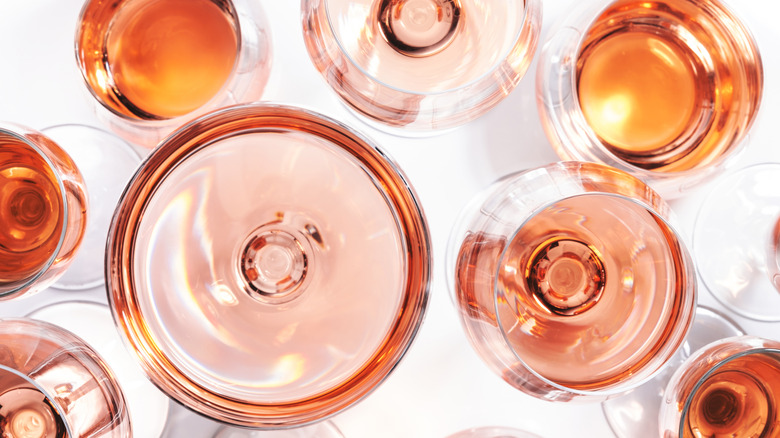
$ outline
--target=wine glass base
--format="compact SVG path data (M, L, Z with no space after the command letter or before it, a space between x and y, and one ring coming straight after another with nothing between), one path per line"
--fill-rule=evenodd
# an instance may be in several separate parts
M780 217L780 164L765 163L748 167L723 177L712 189L703 202L695 222L692 251L699 275L703 283L713 296L731 311L748 318L761 321L780 321L780 293L773 283L772 277L778 273L777 259L778 239L774 231Z
M85 341L104 359L115 375L126 401L131 419L134 436L150 438L159 437L164 429L168 413L169 399L149 382L136 362L124 347L115 328L109 309L106 305L82 301L70 301L47 305L32 312L27 317L57 325L71 332Z
M719 312L700 305L696 310L696 314L691 328L685 342L681 348L658 375L641 386L622 396L602 402L602 409L610 427L618 438L652 438L658 436L658 419L663 395L671 376L687 357L700 348L714 341L727 337L745 335L744 331L733 321Z
M259 430L243 429L227 426L221 427L213 438L343 438L341 431L330 421L325 421L313 425L297 428L277 430Z
M127 143L112 134L99 129L84 125L56 125L40 131L56 142L71 157L82 174L87 187L88 201L87 224L81 244L70 266L52 287L57 289L74 290L82 290L100 286L104 281L104 259L106 238L115 207L127 182L141 161L139 154Z

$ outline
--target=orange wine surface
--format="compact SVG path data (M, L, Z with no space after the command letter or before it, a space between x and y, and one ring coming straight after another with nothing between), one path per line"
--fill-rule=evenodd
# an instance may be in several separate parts
M229 16L210 0L152 0L133 3L122 9L113 20L107 39L107 56L110 73L120 94L137 110L157 118L169 118L186 114L207 103L224 85L234 67L238 44L237 33Z
M0 285L25 280L41 270L56 251L61 237L63 224L63 212L62 193L53 170L37 151L22 141L2 136L0 140Z
M612 34L594 45L580 58L578 90L580 103L586 120L600 138L613 147L628 153L642 154L653 152L670 144L684 132L696 110L697 87L695 71L688 54L672 41L655 34L639 31Z

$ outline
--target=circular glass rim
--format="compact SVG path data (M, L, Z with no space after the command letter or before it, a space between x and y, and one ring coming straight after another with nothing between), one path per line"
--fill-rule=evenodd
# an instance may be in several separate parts
M0 123L0 134L5 134L20 141L35 151L45 162L54 176L55 176L62 206L62 228L57 245L48 259L33 276L27 278L20 286L5 292L0 293L0 299L7 299L21 293L41 278L54 264L64 244L68 229L68 223L69 209L67 193L61 173L50 158L30 137L30 135L38 135L47 139L56 145L53 140L49 139L46 135L21 126L4 123Z
M721 367L739 358L756 354L773 354L778 356L777 360L780 364L780 348L776 348L752 345L747 344L745 350L739 351L720 360L713 364L709 368L696 382L686 397L684 404L682 408L678 426L678 433L680 437L684 437L684 427L690 407L694 397L705 382L714 374L719 371ZM742 337L749 339L753 337Z
M109 306L126 344L138 358L146 374L164 392L194 411L224 422L241 426L278 429L300 426L327 418L354 404L373 391L390 375L407 351L423 323L429 299L431 262L431 246L427 222L417 197L402 171L385 153L360 134L333 119L307 109L278 104L252 103L230 106L207 114L182 127L165 139L145 160L131 179L115 212L108 238L106 256L106 280ZM406 236L401 243L405 248L405 279L399 304L400 311L369 359L347 378L325 390L298 400L262 403L239 400L219 394L203 386L179 369L162 354L142 316L136 295L132 261L135 252L132 236L139 225L150 199L169 173L181 162L201 150L223 139L244 133L258 133L257 123L266 119L268 129L285 129L311 134L340 147L353 156L376 183L377 191L381 187L396 194L399 200L384 194L396 220L400 236ZM371 158L362 159L355 155L359 152L368 152ZM324 397L329 398L333 403L317 402Z
M602 397L620 394L639 386L655 377L665 364L682 346L695 316L695 304L697 300L697 289L694 281L690 294L691 308L684 329L679 335L674 348L668 350L666 360L641 379L634 381L634 373L629 379L615 383L603 388L593 389L579 389L563 385L547 378L525 362L522 357L511 345L499 311L499 287L496 280L493 284L493 310L496 316L497 326L505 343L516 359L529 372L545 384L560 391L580 396L593 397ZM675 226L652 206L640 200L624 194L606 192L601 190L593 190L580 193L567 195L536 206L516 228L507 242L513 241L521 228L539 212L552 205L563 200L579 196L596 194L605 195L624 200L639 206L647 210L670 231L677 240L686 268L685 272L689 282L696 277L694 266L683 240ZM574 163L587 165L579 169L592 166L606 168L617 172L646 186L643 182L632 175L606 165L596 163L567 161L557 163L557 166L565 167ZM515 179L533 177L534 173L550 170L550 166L545 166L541 168L532 169L515 174ZM494 278L498 279L501 262L505 257L508 248L506 244L500 253L494 274ZM648 187L648 197L660 202L662 206L666 205L665 201ZM647 370L650 363L646 363L638 372ZM664 345L671 345L667 340ZM676 331L680 330L679 326Z
M626 161L607 147L587 122L578 95L576 68L568 75L569 83L575 108L571 113L573 123L577 125L578 131L586 135L591 144L595 146L598 151L615 163L644 180L665 180L689 177L696 174L709 175L730 162L734 161L745 149L750 128L757 118L763 106L762 101L765 80L762 80L754 111L749 123L730 152L721 155L711 162L707 168L696 167L682 170L676 170L659 172L655 170L642 167ZM582 19L583 24L582 28L572 26L572 18L567 19L559 25L558 32L562 31L567 28L576 31L577 35L573 60L575 64L582 54L582 50L586 35L600 15L618 0L611 0L601 4L589 4L585 2L580 3L578 12L588 15L586 19ZM763 64L762 57L754 36L750 30L744 24L736 31L742 33L745 39L753 42L758 71L763 79ZM710 5L715 7L717 11L726 15L742 24L743 22L734 10L720 0L713 0ZM559 130L555 129L555 135L559 140L567 154L571 155L571 142L568 136L562 137ZM540 77L540 82L545 86L552 79ZM554 112L547 110L547 118L559 119L557 115L550 117ZM541 63L552 54L542 57ZM570 14L574 18L580 14ZM689 185L696 185L697 180Z
M331 12L328 5L331 0L318 0L322 2L328 27L340 52L349 63L354 67L365 77L370 79L370 81L395 92L418 96L436 96L449 94L478 85L483 82L501 67L509 56L513 52L526 28L534 23L530 21L540 15L541 0L523 0L522 16L519 21L520 25L513 37L513 44L501 54L497 61L481 74L470 81L455 87L433 92L420 92L397 87L380 80L368 72L360 65L356 63L343 44L339 35L334 28ZM536 52L536 43L532 48L531 53ZM538 36L532 39L538 40Z
M241 15L235 5L235 0L222 0L216 1L208 0L223 11L223 6L227 6L227 10L233 21L232 26L236 40L236 49L232 68L219 90L207 101L200 106L187 113L171 117L162 117L149 113L153 118L146 119L129 115L121 112L109 104L95 92L86 76L86 71L80 53L80 43L83 26L81 24L89 6L94 3L103 3L103 0L86 0L82 6L77 19L78 24L74 37L74 51L76 62L83 84L88 91L91 98L114 116L126 123L165 127L173 123L178 125L190 120L193 114L200 114L205 110L214 106L218 99L229 90L232 80L237 74L244 42L241 24ZM115 7L116 11L112 14L106 29L101 45L105 45L110 29L115 17L122 5L115 2L101 7ZM120 0L121 4L130 0ZM106 64L106 69L110 70Z

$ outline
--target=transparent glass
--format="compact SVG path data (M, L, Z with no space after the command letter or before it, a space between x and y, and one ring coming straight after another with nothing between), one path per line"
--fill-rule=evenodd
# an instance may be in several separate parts
M516 428L491 426L486 426L484 427L478 427L464 430L448 436L447 438L540 438L539 436Z
M46 135L32 129L3 122L0 126L0 221L3 225L0 229L0 299L10 299L25 295L29 295L44 289L59 279L71 263L84 235L87 218L87 197L83 176L69 155L56 143Z
M428 299L430 275L430 242L426 222L413 190L397 166L365 138L337 122L310 111L287 106L255 104L232 107L211 113L181 128L155 149L129 184L115 214L108 240L107 284L115 321L150 378L173 398L197 412L226 423L257 428L285 428L301 426L329 417L364 397L387 377L407 350L421 324Z
M639 180L619 170L595 163L562 162L510 175L496 182L465 209L452 233L448 250L447 276L467 337L480 357L498 374L519 390L545 400L567 401L577 399L596 401L625 392L653 377L673 356L683 342L693 319L696 300L696 277L689 254L669 221L669 207L656 193Z
M619 0L613 1L583 2L560 23L542 49L537 75L537 102L545 130L557 154L564 159L600 162L626 171L642 179L667 198L678 196L717 173L741 150L759 107L764 83L762 61L755 41L747 28L726 5L719 1L669 0Z
M512 91L528 69L536 49L541 23L541 0L301 0L304 40L313 63L342 101L365 121L382 130L401 135L421 135L455 127L476 118L493 107Z
M731 311L748 318L761 321L780 321L780 185L780 163L764 163L747 167L725 175L714 183L712 189L703 200L695 222L693 234L693 252L700 278L709 292Z
M121 390L114 380L113 373L96 353L78 337L56 326L35 320L18 318L0 320L0 342L2 353L0 357L0 429L4 436L31 438L53 437L58 438L129 438L133 436L130 422Z
M194 117L227 105L258 100L267 82L271 66L271 46L269 29L259 2L248 0L123 0L117 1L87 0L82 8L75 40L77 63L94 102L97 116L116 133L134 143L152 148L165 136Z
M658 421L662 402L663 393L669 382L672 375L690 355L710 343L721 339L745 335L744 330L734 321L727 316L713 309L703 306L697 306L694 321L682 347L678 352L657 375L647 382L623 395L602 402L602 408L606 419L615 436L619 438L656 438L659 427Z
M243 429L227 426L222 427L213 438L344 438L343 434L333 422L329 421L325 421L308 426L290 429L278 430L253 430Z
M113 380L122 390L135 437L152 438L160 437L166 424L169 404L169 398L158 389L148 380L135 359L123 345L115 326L108 306L102 303L82 301L64 301L43 306L26 315L29 318L55 325L77 336L88 344L104 361L113 373Z
M748 336L723 339L708 345L691 356L673 375L665 392L660 417L660 436L671 438L680 437L717 436L763 438L776 437L780 432L780 413L776 402L780 397L780 342Z

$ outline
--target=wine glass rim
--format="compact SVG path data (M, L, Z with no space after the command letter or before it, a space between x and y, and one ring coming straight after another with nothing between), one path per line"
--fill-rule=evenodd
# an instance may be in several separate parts
M423 211L406 177L392 160L372 142L352 129L328 117L310 110L281 104L251 103L223 108L192 121L167 137L138 169L128 185L115 212L107 245L106 279L110 306L124 338L139 358L148 376L166 393L199 413L237 425L261 427L287 428L327 418L356 403L375 389L391 374L414 340L424 318L429 300L431 257L430 239ZM132 264L134 243L127 237L139 223L149 198L171 171L198 151L224 139L245 133L252 134L265 132L262 127L248 126L270 117L270 128L301 132L316 136L341 148L351 155L364 151L373 154L360 164L371 178L387 184L403 198L393 201L385 194L388 209L392 210L405 251L403 267L405 278L399 291L399 309L404 309L385 330L368 359L336 384L300 399L274 403L224 395L217 389L221 383L205 386L196 373L172 369L169 358L159 360L152 353L155 335L138 325L145 325L135 292L137 285L131 272L123 265ZM319 397L325 397L333 401L327 405L315 407L313 412L306 412L300 407L315 406ZM400 344L384 357L378 357L394 343ZM318 134L315 129L327 129L326 134ZM369 364L375 364L376 371L369 369Z
M40 135L47 138L44 134L26 127L6 122L0 122L0 135L4 134L16 139L32 149L46 164L51 172L55 176L59 195L59 200L62 206L62 224L59 238L56 246L45 263L41 265L35 274L27 279L17 287L0 293L0 298L9 298L20 293L40 279L52 266L55 262L64 244L68 229L67 219L70 213L70 208L67 196L67 191L61 173L55 165L53 161L48 155L30 136L33 135ZM57 144L49 139L52 143Z
M768 354L777 355L777 361L780 362L780 348L752 345L745 345L749 347L744 350L736 352L710 365L708 370L700 377L696 381L696 382L687 395L683 406L681 410L681 414L678 425L678 433L680 437L684 437L684 429L688 414L694 397L702 386L711 377L721 369L725 365L740 358L757 354ZM730 339L752 340L756 340L760 338L753 336L747 335ZM725 340L720 341L722 344Z
M635 372L627 379L610 384L606 387L590 389L580 389L564 385L547 378L528 364L516 350L511 343L499 310L499 301L500 288L498 282L500 267L510 245L504 245L499 256L493 276L493 308L498 328L505 343L516 359L527 370L547 385L562 391L579 396L590 396L605 397L622 393L639 386L655 377L664 367L667 362L682 346L687 333L691 325L695 309L690 309L690 316L669 336L670 340L677 335L673 341L664 341L666 358L653 369L637 380ZM598 190L567 194L537 205L530 211L522 222L515 227L515 230L506 242L512 242L522 227L538 213L548 207L563 200L582 196L595 195L610 196L639 206L646 210L667 229L671 231L670 237L674 238L681 250L687 270L685 276L695 278L692 271L693 265L681 236L668 216L673 215L664 200L648 187L646 195L651 202L658 202L658 206L625 194ZM586 169L591 168L613 169L631 180L640 181L635 176L599 163L564 161L545 166L518 172L506 176L498 181L511 181L516 184L516 179L533 177L533 173L544 172L557 167L565 168L575 166ZM694 283L691 287L684 290L692 296L691 302L695 304L697 291ZM649 370L653 364L648 362L643 365L639 372ZM658 212L657 207L663 207L665 211Z
M512 39L513 43L496 60L492 65L481 74L468 82L442 90L434 91L430 92L410 90L393 85L379 79L375 75L370 73L362 66L355 61L342 42L340 35L334 27L334 21L328 3L334 0L323 0L327 24L340 53L344 54L344 58L364 76L379 85L395 92L418 96L436 96L450 94L466 89L474 87L485 81L495 72L500 69L514 49L527 27L536 24L529 22L536 17L530 12L535 11L541 7L541 0L523 0L522 18L519 21L520 24Z

